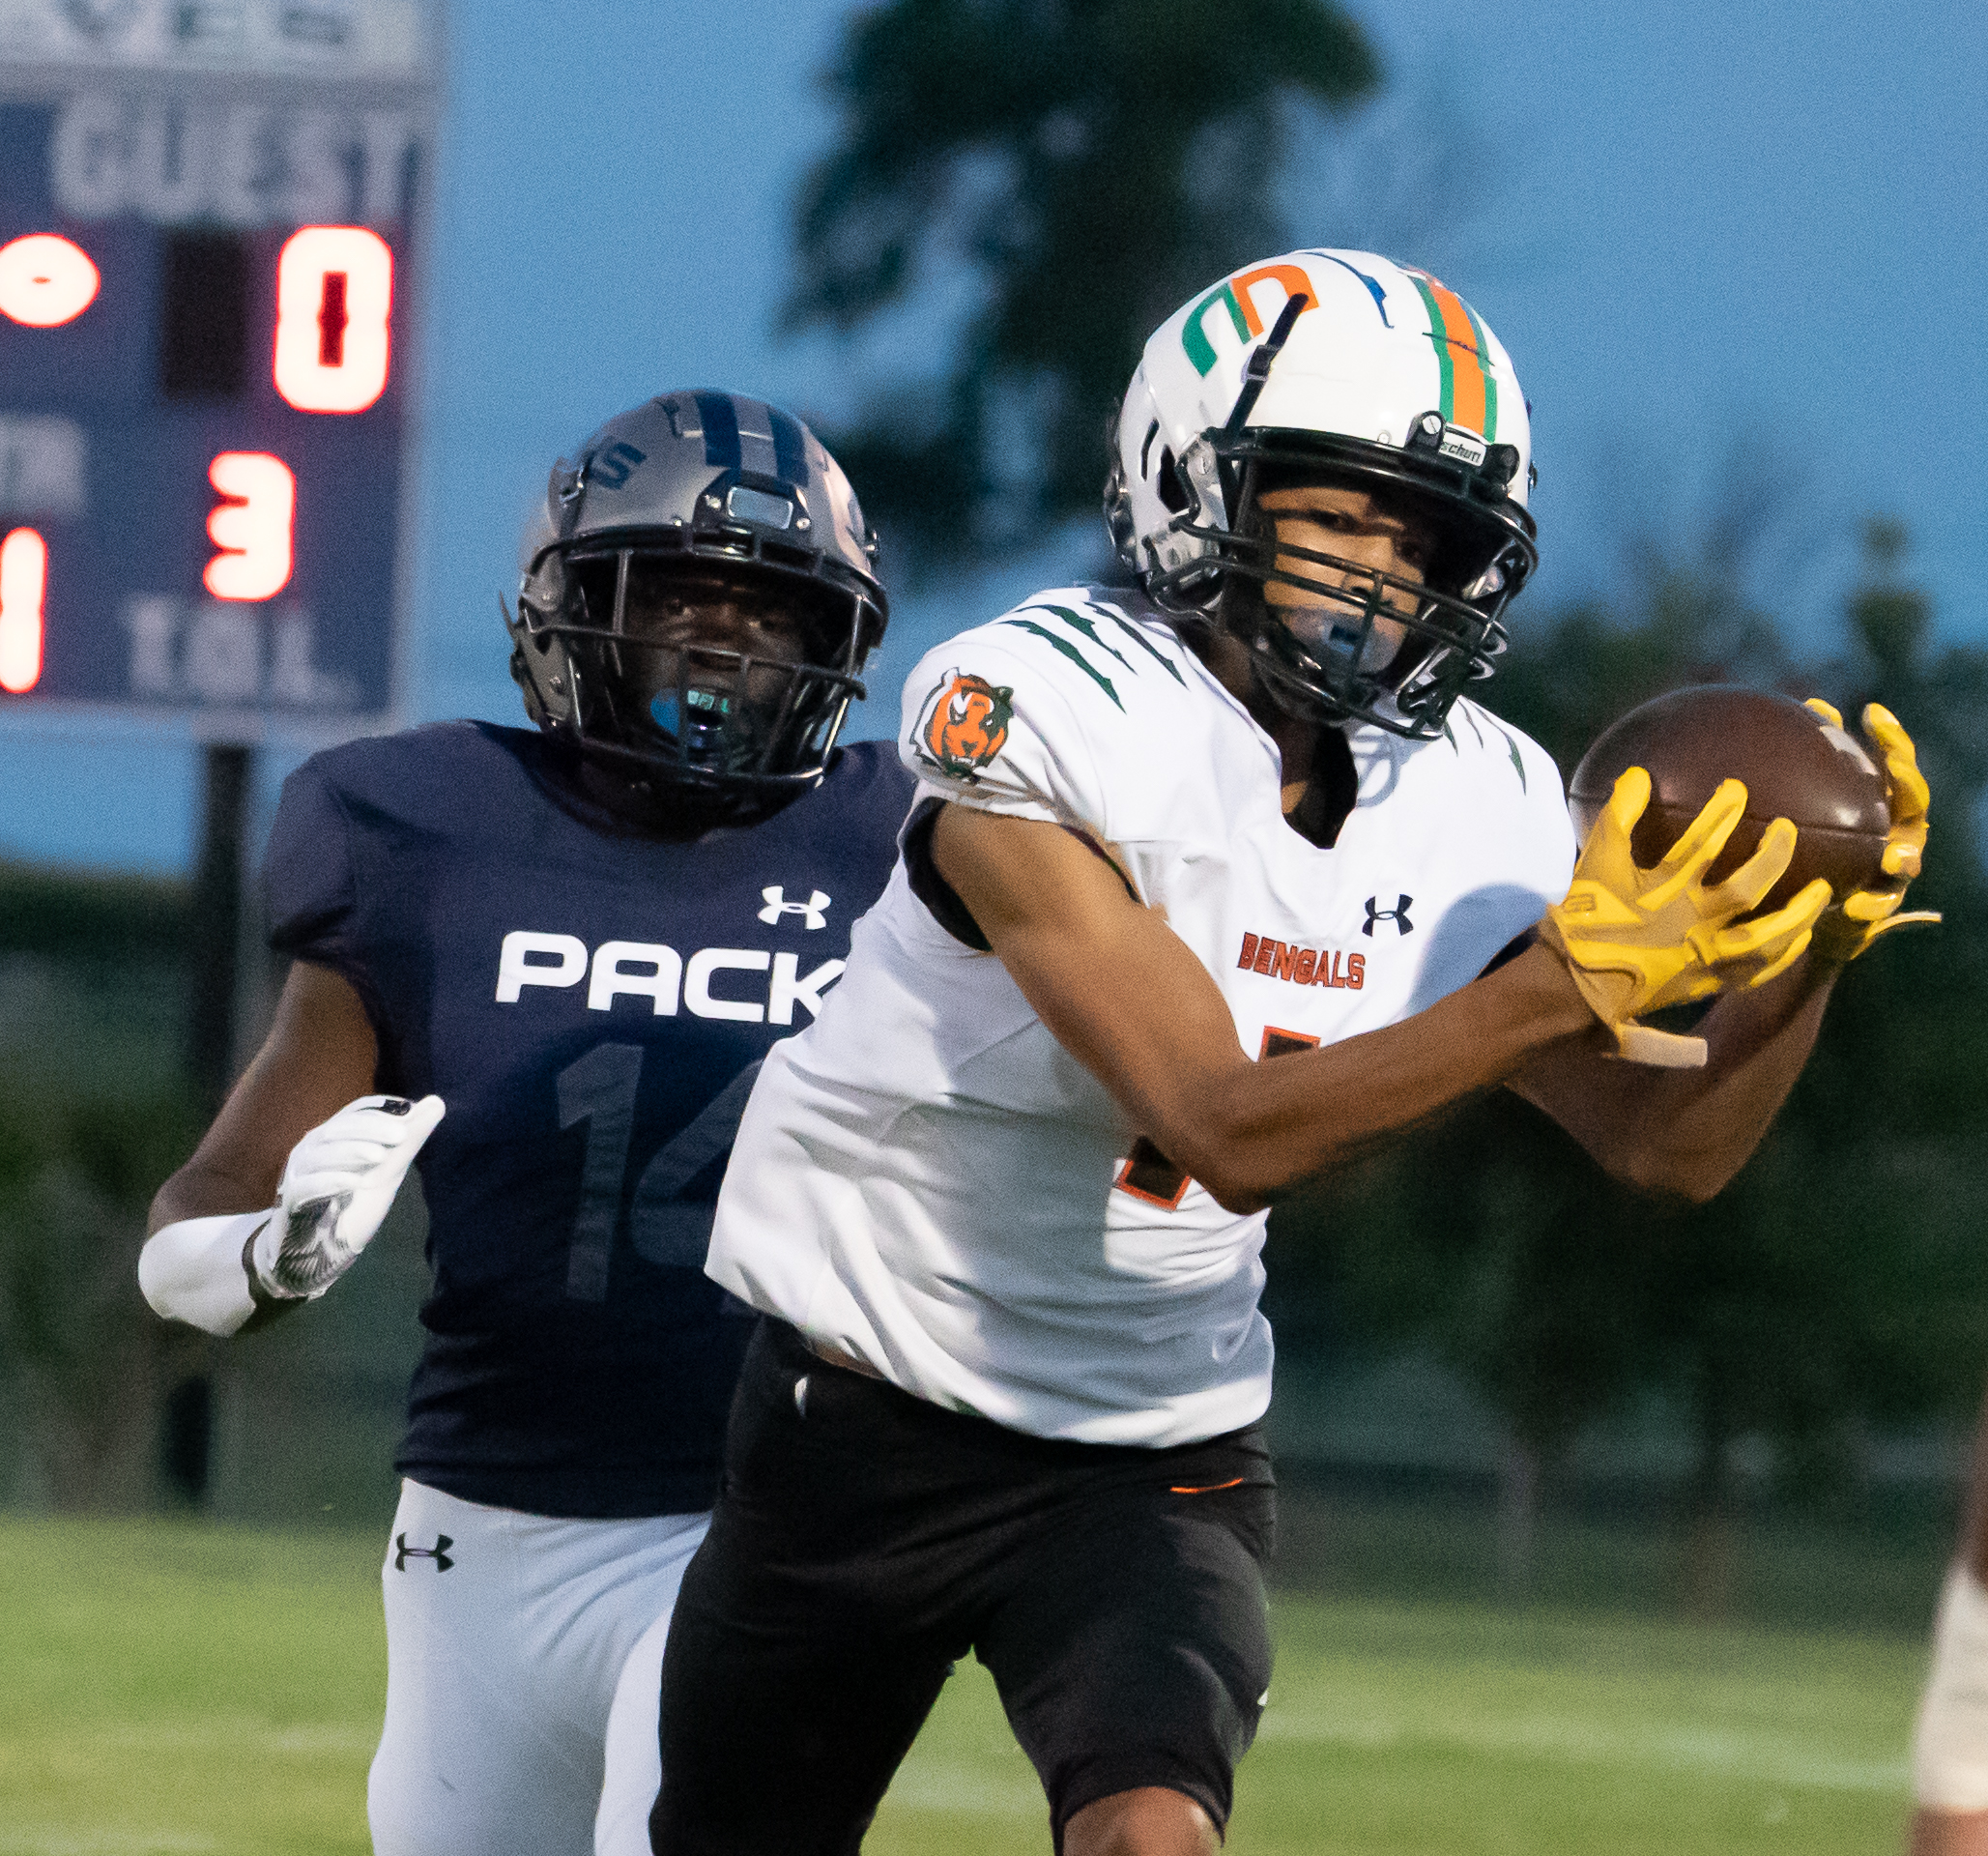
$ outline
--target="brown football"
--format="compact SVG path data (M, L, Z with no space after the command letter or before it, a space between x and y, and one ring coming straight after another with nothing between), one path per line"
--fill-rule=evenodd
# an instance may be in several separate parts
M1747 809L1708 878L1721 881L1752 853L1769 822L1784 816L1798 826L1798 840L1789 870L1759 906L1764 911L1779 907L1817 876L1828 880L1838 901L1855 889L1883 884L1881 861L1889 823L1885 775L1869 751L1844 729L1830 727L1793 698L1735 685L1698 685L1676 690L1639 706L1604 730L1583 757L1570 783L1570 808L1582 842L1605 804L1618 776L1632 765L1645 768L1652 778L1652 798L1631 835L1632 856L1645 868L1658 862L1726 777L1738 778L1747 787Z

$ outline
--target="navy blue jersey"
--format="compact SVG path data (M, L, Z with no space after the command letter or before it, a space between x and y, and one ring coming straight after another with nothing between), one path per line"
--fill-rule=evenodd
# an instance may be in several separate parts
M772 1042L807 1023L848 956L850 925L883 889L912 786L888 743L845 747L821 785L763 824L674 844L637 833L573 792L548 740L532 731L456 722L348 744L312 758L285 782L265 866L274 947L342 973L361 996L380 1044L379 1088L410 1096L441 1094L447 1114L420 1155L433 1285L419 1315L426 1331L397 1468L459 1497L550 1516L622 1517L700 1510L714 1501L719 1443L748 1321L702 1271L717 1187L754 1073Z

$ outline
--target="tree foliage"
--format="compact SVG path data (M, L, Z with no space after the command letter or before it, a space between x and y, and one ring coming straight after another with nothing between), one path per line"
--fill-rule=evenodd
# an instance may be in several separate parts
M970 275L976 304L936 382L900 383L831 442L877 515L916 546L944 548L949 559L1023 539L1043 525L1096 506L1104 466L1098 431L1136 365L1145 335L1194 289L1286 240L1274 203L1297 108L1344 106L1376 87L1379 63L1364 35L1330 0L889 0L852 18L828 81L842 118L835 142L806 182L797 212L797 279L785 312L790 328L865 326L956 266Z
M186 884L147 877L48 871L0 859L0 955L27 953L64 960L95 959L127 964L159 963L183 958L189 942L190 898Z
M202 1358L201 1338L158 1322L142 1301L134 1273L149 1200L160 1181L192 1148L201 1119L194 1091L178 1082L180 972L192 946L187 884L134 876L81 875L0 863L0 1491L18 1474L31 1495L62 1509L145 1506L156 1494L161 1402Z
M152 1317L137 1290L136 1264L150 1195L190 1146L198 1126L188 1091L138 1095L84 1094L43 1079L30 1088L19 1082L0 1094L0 1387L18 1411L19 1438L45 1497L58 1509L145 1506L153 1496L159 1405L168 1385L200 1349Z

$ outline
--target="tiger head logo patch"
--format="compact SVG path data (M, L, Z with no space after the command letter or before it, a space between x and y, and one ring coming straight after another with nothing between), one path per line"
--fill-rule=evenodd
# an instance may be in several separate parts
M1006 740L1013 709L1013 688L994 685L979 676L955 670L948 673L929 698L919 726L919 745L945 774L971 782L997 756Z

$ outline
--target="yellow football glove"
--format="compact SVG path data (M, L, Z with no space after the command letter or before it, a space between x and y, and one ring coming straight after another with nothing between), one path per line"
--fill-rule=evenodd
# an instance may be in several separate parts
M1840 964L1856 958L1883 935L1896 928L1940 922L1940 912L1899 913L1909 882L1919 874L1928 833L1929 786L1916 767L1915 744L1895 717L1883 705L1867 704L1860 722L1867 740L1880 756L1886 771L1891 822L1881 867L1886 875L1902 879L1894 888L1858 890L1823 915L1815 927L1814 947L1820 957ZM1804 705L1830 726L1842 729L1842 714L1823 699L1812 698Z
M1741 924L1734 919L1754 908L1787 870L1796 843L1796 827L1784 818L1772 822L1753 855L1724 882L1708 887L1703 876L1719 856L1746 808L1745 787L1727 779L1657 865L1646 870L1634 863L1629 837L1651 796L1648 770L1632 767L1624 772L1583 848L1566 900L1547 912L1541 936L1562 954L1583 998L1615 1037L1619 1056L1660 1067L1700 1067L1707 1060L1705 1040L1657 1030L1634 1022L1649 1011L1708 997L1733 984L1758 986L1786 970L1808 945L1814 923L1830 899L1827 882L1812 882L1780 911Z

